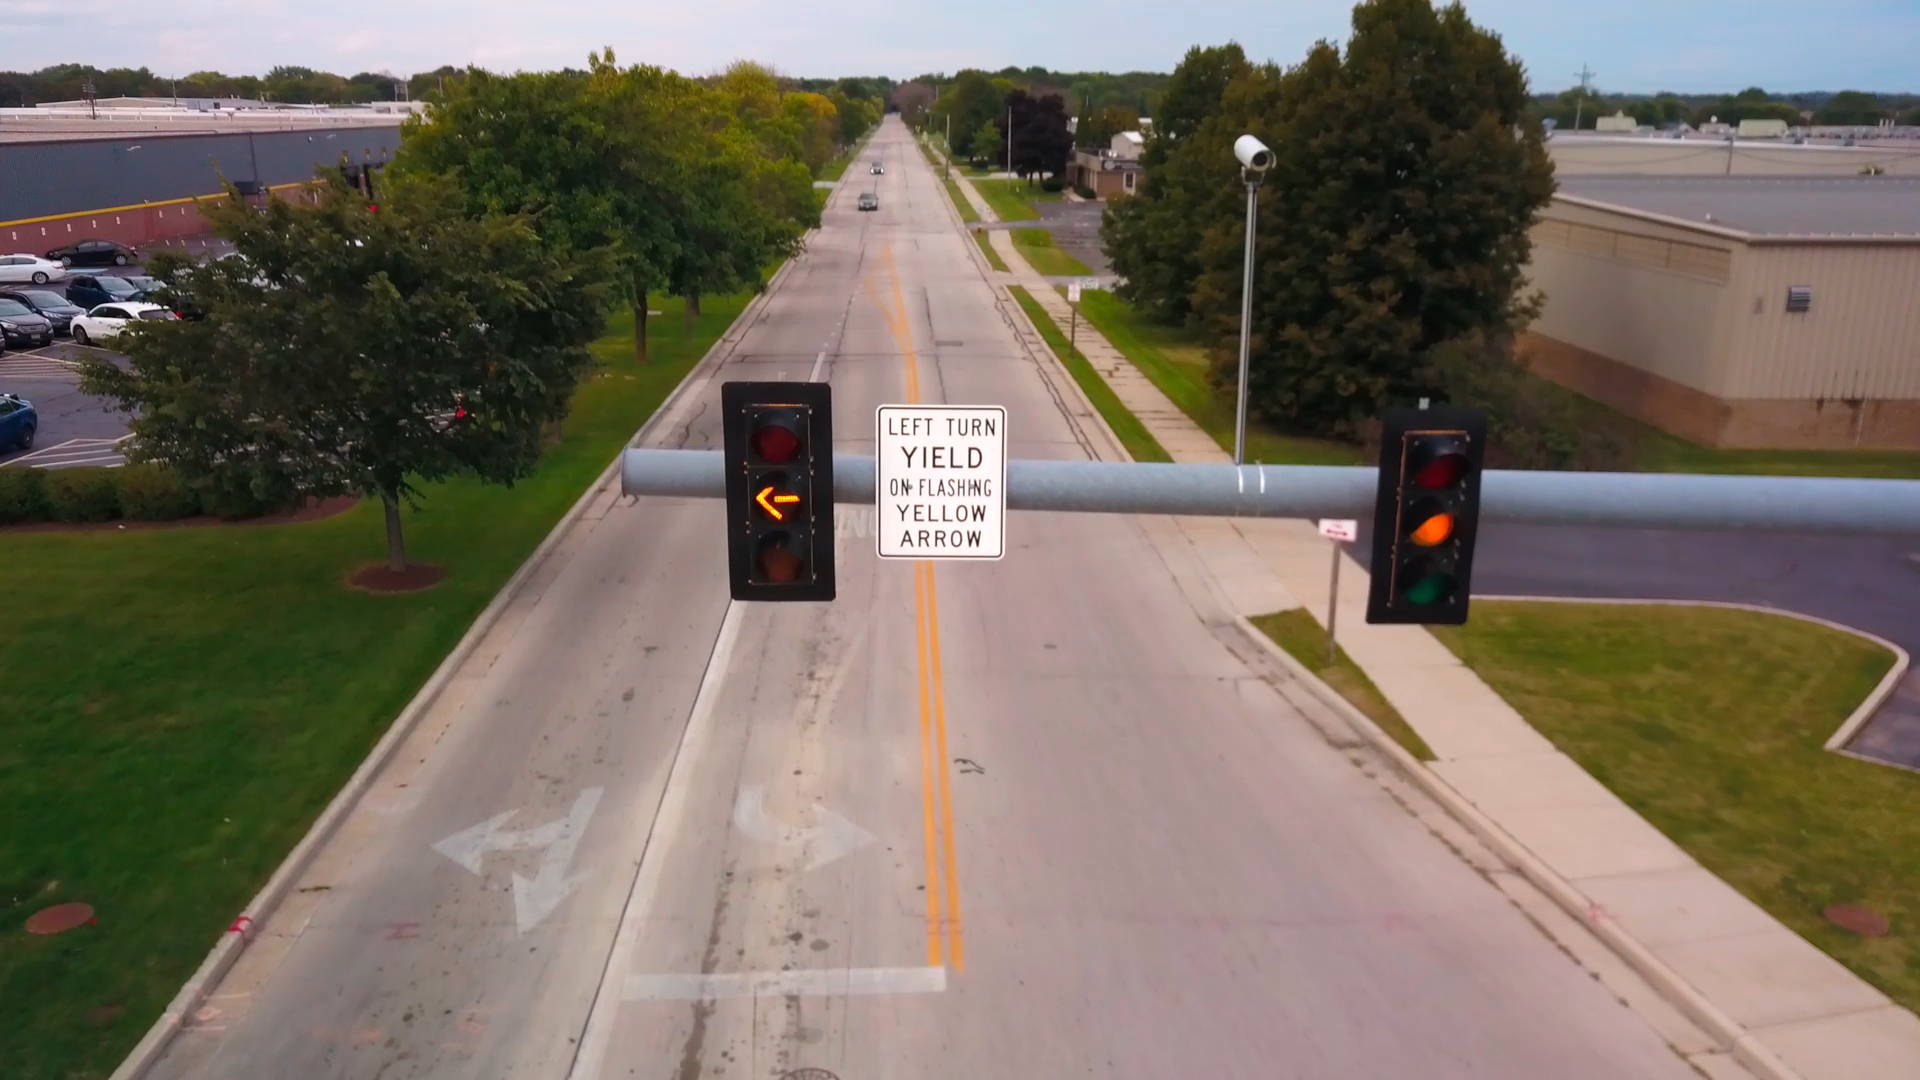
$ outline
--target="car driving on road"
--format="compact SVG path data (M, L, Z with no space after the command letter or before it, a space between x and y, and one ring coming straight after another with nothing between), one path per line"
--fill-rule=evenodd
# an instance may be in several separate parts
M66 269L56 261L24 253L16 253L9 255L0 255L0 283L28 283L43 284L66 277Z
M17 301L48 320L55 334L62 335L69 333L72 318L85 313L86 309L73 303L61 294L50 289L17 288L0 290L0 299Z
M32 402L11 393L0 393L0 450L31 450L37 429L38 416Z
M0 299L0 337L7 347L28 347L43 346L51 343L54 335L52 322L18 300Z
M125 266L139 261L139 252L134 248L111 240L87 240L49 250L46 254L47 259L56 261L64 266Z
M128 324L135 321L167 321L178 317L161 305L142 302L118 302L97 306L86 314L72 319L72 332L74 340L81 344L107 341L121 333Z
M881 163L877 161L871 164L870 173L873 175L882 175L885 171Z
M860 194L858 201L858 209L861 211L870 211L877 210L879 205L877 195L871 192Z

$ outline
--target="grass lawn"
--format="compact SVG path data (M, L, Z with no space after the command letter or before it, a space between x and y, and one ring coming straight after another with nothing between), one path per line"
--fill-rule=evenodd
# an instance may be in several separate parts
M344 575L384 553L380 508L370 502L331 519L298 525L11 534L3 536L9 615L0 639L0 680L17 698L0 717L0 845L0 1071L10 1080L75 1080L109 1075L492 596L745 305L746 296L708 298L690 325L678 300L655 299L648 367L633 365L630 316L621 316L594 349L607 368L580 388L562 436L532 476L509 489L459 481L429 486L422 507L405 515L410 555L452 571L442 586L411 596L372 596L343 587ZM23 923L35 910L69 900L94 905L99 924L49 938L24 934Z
M1196 334L1149 320L1106 290L1084 290L1080 313L1140 369L1170 399L1230 453L1232 448L1235 422L1232 393L1221 394L1208 383L1206 353ZM1355 465L1366 463L1358 446L1325 439L1279 433L1250 420L1247 432L1247 461L1272 464Z
M949 176L943 180L943 184L950 198L954 204L963 222L969 224L979 222L979 215L971 202L960 188L957 181Z
M1435 755L1420 736L1395 709L1362 670L1339 647L1332 663L1328 662L1325 628L1303 607L1287 611L1254 617L1250 621L1277 644L1364 714L1418 760L1431 762Z
M1064 364L1132 458L1137 461L1168 462L1172 459L1136 416L1121 403L1112 389L1078 350L1071 348L1068 338L1033 297L1023 287L1011 286L1010 291L1054 353Z
M1038 228L1017 228L1012 230L1013 241L1018 246L1020 254L1039 273L1050 276L1090 276L1092 270L1072 255L1054 245L1053 239L1049 230Z
M1009 267L990 242L991 238L989 232L973 232L973 237L992 267L996 270L1004 272L1009 270Z
M1827 753L1821 745L1891 666L1888 652L1851 635L1791 618L1729 609L1482 601L1464 628L1436 628L1436 635L1557 746L1709 869L1790 927L1910 1009L1920 1007L1920 818L1920 775ZM1829 925L1820 913L1833 903L1862 903L1888 918L1890 935L1863 939Z
M1020 180L989 179L971 181L974 187L993 209L1002 221L1034 220L1041 216L1032 204L1041 201L1060 201L1064 195L1059 192L1046 192L1037 184L1030 185Z

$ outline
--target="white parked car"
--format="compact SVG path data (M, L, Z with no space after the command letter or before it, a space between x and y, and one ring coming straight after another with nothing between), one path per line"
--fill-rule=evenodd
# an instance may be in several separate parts
M43 284L63 279L68 271L59 262L24 253L0 255L0 283L26 283Z
M160 305L142 302L116 302L96 306L86 314L74 317L71 326L71 333L74 340L82 345L109 340L121 332L128 323L137 320L164 321L178 318L173 312Z

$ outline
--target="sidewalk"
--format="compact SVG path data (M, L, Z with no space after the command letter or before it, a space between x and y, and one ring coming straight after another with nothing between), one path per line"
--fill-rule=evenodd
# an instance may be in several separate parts
M1920 1020L1790 930L1706 870L1547 741L1432 635L1418 626L1378 626L1365 623L1367 576L1357 565L1348 567L1338 599L1340 644L1436 754L1426 767L1555 881L1554 898L1613 945L1621 957L1710 1037L1712 1045L1678 1047L1708 1076L1730 1075L1729 1054L1760 1076L1832 1080L1907 1080L1920 1074ZM1328 621L1328 544L1308 522L1180 517L1173 522L1207 565L1224 595L1242 617L1305 606L1323 627ZM1176 462L1225 463L1232 459L1090 325L1078 328L1079 349ZM1071 312L1066 300L1025 262L1005 230L990 230L990 242L1013 271L994 278L1025 287L1063 330ZM998 220L964 176L957 183L985 222Z

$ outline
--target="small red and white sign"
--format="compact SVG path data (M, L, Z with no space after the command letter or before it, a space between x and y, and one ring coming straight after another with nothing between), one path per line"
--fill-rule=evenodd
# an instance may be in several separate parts
M1318 530L1320 535L1331 540L1340 541L1354 541L1357 537L1357 519L1318 519Z

